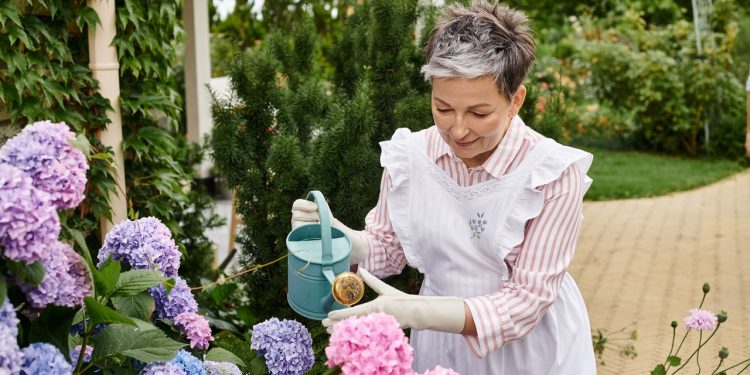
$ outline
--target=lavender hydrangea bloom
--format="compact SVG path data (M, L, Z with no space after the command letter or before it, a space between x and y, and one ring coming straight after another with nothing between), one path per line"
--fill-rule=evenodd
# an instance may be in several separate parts
M6 163L14 166L22 170L32 178L34 186L50 194L54 206L61 209L74 208L83 200L86 183L86 173L89 167L82 152L71 145L69 141L75 139L75 134L71 132L65 123L52 123L48 121L41 121L27 126L16 136L8 140L0 150L0 163Z
M241 371L236 364L225 362L204 361L203 364L204 368L206 369L207 375L242 375Z
M104 243L98 254L98 266L101 266L110 255L116 260L120 260L124 266L128 266L132 269L153 269L160 270L165 276L170 277L176 276L179 268L181 255L174 241L168 228L158 219L154 217L146 217L134 221L126 220L117 225L106 235Z
M78 361L80 353L82 346L78 344L76 347L69 349L69 356L71 359L71 364L75 367ZM93 347L87 345L84 354L83 362L85 363L90 362L93 351Z
M91 285L86 268L78 254L68 245L59 241L56 241L47 246L47 252L42 259L45 271L44 277L41 283L35 286L19 282L20 288L26 295L31 305L36 308L43 308L49 304L71 307L83 305L83 298L91 294Z
M206 371L203 367L201 360L197 358L187 351L180 349L175 358L168 362L179 367L184 371L186 375L206 375Z
M21 375L36 375L59 374L72 374L73 368L65 359L61 352L53 345L45 343L33 343L28 347L23 349L23 361L21 367Z
M19 373L22 360L22 355L17 343L18 327L19 322L13 306L6 297L6 299L0 308L0 373L8 372L14 374Z
M156 362L150 364L143 369L140 373L140 375L187 375L179 366L171 363L166 363Z
M186 312L192 312L194 313L198 311L198 305L187 283L181 277L175 276L175 284L167 295L165 285L160 285L150 288L149 291L155 302L156 308L155 310L156 318L174 321L179 314Z
M0 246L5 247L4 256L12 260L29 263L40 260L45 251L45 246L57 238L60 231L60 224L57 212L51 204L49 194L33 187L31 178L25 175L20 169L4 164L0 164Z
M211 330L207 320L202 316L192 312L186 312L178 315L174 320L175 325L183 332L185 333L190 342L190 348L208 349L210 340L212 342Z
M294 320L286 320L280 321L276 318L272 318L254 326L251 341L251 348L257 350L259 354L265 358L266 366L271 374L302 374L312 368L314 360L311 337L307 329L300 323Z

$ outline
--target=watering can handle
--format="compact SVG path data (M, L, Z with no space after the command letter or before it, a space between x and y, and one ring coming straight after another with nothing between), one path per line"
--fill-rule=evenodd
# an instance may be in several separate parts
M322 246L322 265L329 268L332 264L332 240L330 212L329 208L325 199L320 191L310 191L307 196L307 200L315 202L317 204L320 221L320 225Z

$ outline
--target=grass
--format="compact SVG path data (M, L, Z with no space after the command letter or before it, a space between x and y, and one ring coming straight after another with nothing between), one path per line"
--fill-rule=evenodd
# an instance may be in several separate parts
M584 200L605 200L650 197L697 188L714 182L736 173L744 169L738 162L723 159L695 158L662 155L632 151L615 151L593 148L585 148L594 155L594 162L588 174L594 181Z

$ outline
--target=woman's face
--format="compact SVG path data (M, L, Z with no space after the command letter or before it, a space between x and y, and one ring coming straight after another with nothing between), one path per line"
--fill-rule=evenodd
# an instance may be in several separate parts
M434 120L444 140L451 148L456 155L463 160L467 167L474 167L482 165L499 144L506 132L511 120L517 113L525 97L526 91L525 86L520 86L510 102L499 92L492 77L484 76L473 79L451 78L432 78L432 112Z

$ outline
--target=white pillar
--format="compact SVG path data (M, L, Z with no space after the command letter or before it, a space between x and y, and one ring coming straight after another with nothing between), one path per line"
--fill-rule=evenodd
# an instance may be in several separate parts
M109 196L112 212L112 223L105 218L100 218L100 229L103 237L114 225L127 218L126 191L125 185L124 160L122 145L122 123L120 103L119 65L116 50L111 44L116 34L115 13L115 0L88 0L87 5L95 10L102 24L94 30L90 29L88 38L90 63L89 64L93 77L99 82L101 95L110 100L113 111L108 112L110 123L99 135L100 140L103 144L112 148L114 152L115 176L118 191Z
M204 135L209 134L212 128L211 109L211 99L208 85L211 78L210 43L209 14L208 0L185 1L183 16L184 25L187 35L187 40L185 54L185 87L187 130L188 141L202 143ZM209 176L209 169L211 164L206 157L204 161L198 168L199 177L204 178Z

